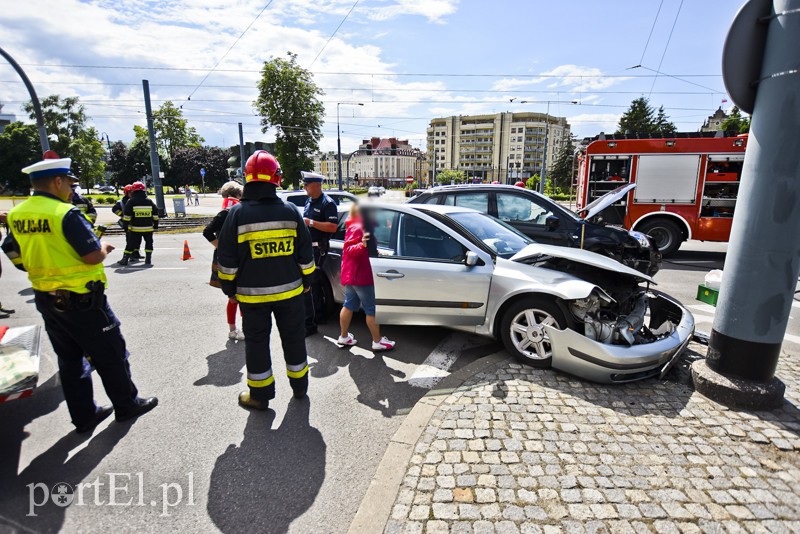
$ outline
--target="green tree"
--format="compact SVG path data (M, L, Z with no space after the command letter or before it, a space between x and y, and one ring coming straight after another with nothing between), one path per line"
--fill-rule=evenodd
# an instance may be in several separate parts
M153 114L154 129L156 136L156 143L172 161L178 149L193 147L200 147L205 140L197 134L195 127L189 126L180 109L176 108L172 101L165 101ZM147 130L140 127L146 138Z
M529 189L537 191L540 180L540 178L539 174L533 174L526 182L526 188Z
M58 95L51 95L41 100L42 114L52 150L56 151L61 157L68 157L72 159L72 170L80 177L82 185L87 188L92 184L101 180L104 176L105 164L102 160L104 153L103 146L96 129L87 125L88 118L84 107L80 102L78 97L69 97L63 98ZM32 104L28 102L22 107L35 122L35 115Z
M262 131L266 132L271 126L277 128L276 143L276 154L284 174L283 187L298 186L301 170L313 168L312 154L318 151L325 108L319 99L324 93L315 83L311 72L301 67L297 62L297 55L289 52L287 58L272 58L264 63L258 85L259 95L254 104L261 117Z
M14 122L7 125L0 136L0 187L5 195L13 192L27 194L30 188L30 180L27 174L22 173L21 169L41 159L41 149L39 141L38 131L35 125L24 124L20 122Z
M554 182L556 187L568 187L574 178L573 171L577 173L577 168L573 166L574 144L576 138L573 134L568 137L563 137L555 156L553 165L549 173L548 180Z
M202 184L200 172L201 167L206 170L205 181L206 190L215 190L228 180L228 159L231 155L230 150L217 147L188 147L177 150L173 161L172 172L181 184Z
M466 180L466 174L462 171L457 171L455 170L447 169L438 172L436 176L436 181L441 185L450 185L451 183L458 184L464 183Z
M727 119L723 123L721 128L725 131L734 131L740 134L749 132L750 124L750 116L742 116L741 112L738 106L734 106L731 111Z
M675 133L676 128L665 113L662 105L657 112L650 104L646 97L640 97L633 100L629 108L621 117L618 126L617 133L631 135L662 135L667 136Z

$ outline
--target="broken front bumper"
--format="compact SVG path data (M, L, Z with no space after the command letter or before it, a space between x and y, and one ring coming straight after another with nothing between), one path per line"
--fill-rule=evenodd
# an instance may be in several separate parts
M691 340L695 326L694 318L689 311L672 298L662 293L656 292L650 300L650 328L657 328L666 316L676 323L676 329L668 336L652 343L629 346L605 344L590 339L571 329L559 330L544 326L552 344L552 367L588 380L600 383L623 383L657 376L668 369L681 354Z

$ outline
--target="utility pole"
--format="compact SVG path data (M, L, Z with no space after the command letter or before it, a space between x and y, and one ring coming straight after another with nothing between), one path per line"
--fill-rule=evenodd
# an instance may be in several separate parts
M149 80L142 80L146 112L146 116L149 138L150 149L151 169L156 197L156 203L160 217L166 217L166 213L162 183L160 175L160 165L157 150L150 96L149 85Z
M22 80L30 95L39 134L40 142L43 153L50 149L47 133L39 100L35 90L32 84L24 71L16 61L4 50L0 47L0 53L15 70Z
M704 395L735 408L754 409L776 408L782 405L785 386L775 375L800 270L800 205L796 200L800 194L800 144L796 133L800 130L800 100L797 89L800 81L796 68L800 61L800 0L750 0L739 11L728 33L723 54L723 79L732 100L752 117L736 207L716 314L711 333L707 358L691 365L695 388Z
M339 106L342 105L365 106L363 103L355 102L337 102L337 138L338 160L338 186L339 190L342 190L343 183L342 172L342 162L341 139L340 133L339 114ZM349 189L349 174L348 176L348 191Z
M246 182L245 181L245 161L244 157L245 151L244 152L243 129L241 121L238 125L239 141L240 163L240 168L242 179L242 183Z

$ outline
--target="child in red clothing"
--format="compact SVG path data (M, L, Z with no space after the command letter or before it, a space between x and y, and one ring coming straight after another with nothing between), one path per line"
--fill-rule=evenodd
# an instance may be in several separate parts
M380 328L376 321L375 314L375 298L374 285L367 246L369 234L364 231L358 205L354 203L351 207L349 218L346 222L347 229L342 253L341 272L341 282L345 289L345 301L340 314L340 324L341 332L337 342L341 347L354 345L358 342L348 330L352 319L353 313L362 308L366 315L366 322L372 336L372 351L392 350L396 344L380 334Z

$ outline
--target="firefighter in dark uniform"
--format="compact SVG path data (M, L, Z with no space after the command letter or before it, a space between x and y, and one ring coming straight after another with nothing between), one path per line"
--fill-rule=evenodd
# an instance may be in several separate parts
M78 180L70 172L71 159L60 159L53 151L47 151L44 160L22 170L30 176L34 192L30 198L12 209L8 216L10 232L1 246L16 267L27 272L34 291L36 307L43 317L45 327L58 358L59 374L66 403L77 432L89 432L114 411L118 421L128 420L150 411L159 402L155 397L141 399L131 377L125 341L120 330L120 324L108 304L105 294L106 279L103 261L114 248L97 238L90 224L70 202L71 183ZM88 355L101 378L106 392L113 406L98 407L94 402L91 369L83 355Z
M97 212L91 201L77 192L78 183L72 184L72 192L71 203L76 206L92 225L95 224L97 217Z
M143 238L145 243L145 265L152 265L153 241L153 233L158 227L159 220L157 206L147 196L145 185L141 182L134 182L132 186L131 198L126 202L123 212L123 222L125 226L127 238L126 247L122 258L119 262L120 265L127 265L130 257L134 251L138 251Z
M304 188L308 197L305 204L303 219L311 235L316 271L312 278L311 291L305 295L305 332L307 337L317 332L317 325L325 322L325 316L324 295L322 285L321 270L326 258L331 236L336 232L338 225L338 213L337 204L327 195L322 190L322 175L309 172L303 172Z
M275 157L263 150L258 150L246 161L245 183L241 202L231 208L218 237L218 274L223 292L230 298L236 298L240 305L245 343L248 391L240 392L239 403L242 407L264 410L275 396L275 388L270 351L270 334L274 315L280 336L288 377L295 398L305 398L308 387L308 370L305 340L303 333L304 310L303 293L310 289L311 276L315 269L309 233L297 209L277 197L276 188L281 182L281 170Z
M130 198L132 190L132 185L129 184L124 186L123 191L123 197L116 202L112 208L112 212L119 217L118 225L125 230L125 225L123 221L123 216L124 206ZM130 260L136 261L140 260L141 256L140 251L137 249L132 252ZM126 232L126 242L127 240L127 230Z

